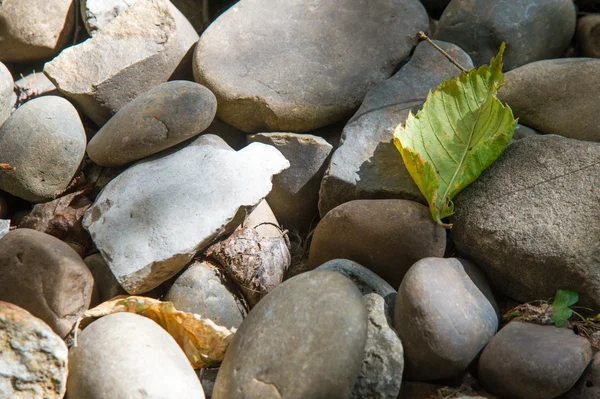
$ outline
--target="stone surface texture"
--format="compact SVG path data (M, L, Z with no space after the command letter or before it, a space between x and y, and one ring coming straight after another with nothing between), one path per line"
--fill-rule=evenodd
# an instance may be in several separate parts
M13 89L14 87L14 82L11 74L7 67L2 63L0 61L0 128L7 119L8 119L11 113L13 107L14 93Z
M584 57L600 58L600 14L591 14L584 16L578 20L577 29L577 43Z

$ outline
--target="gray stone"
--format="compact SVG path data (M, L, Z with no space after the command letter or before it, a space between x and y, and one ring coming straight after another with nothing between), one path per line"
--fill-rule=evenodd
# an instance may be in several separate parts
M0 62L0 128L7 119L8 119L11 114L11 111L13 107L13 102L14 90L13 92L14 82L11 74L8 69L4 64Z
M596 87L600 84L600 59L584 58L565 58L561 59L540 61L523 66L506 74L506 84L498 93L500 99L509 104L519 121L524 124L540 132L547 134L556 134L575 139L600 142L600 125L597 119L600 112L600 101L590 100L597 97Z
M400 62L408 56L417 41L416 32L427 29L428 21L424 7L417 0L333 0L325 2L316 2L312 0L242 0L230 8L208 27L201 37L194 55L194 75L197 82L205 85L215 93L219 102L218 115L220 119L246 132L276 131L305 132L330 124L349 116L358 106L369 88L389 77ZM361 27L357 30L356 21L361 21Z
M4 398L31 399L39 398L50 399L62 399L66 390L68 349L62 338L55 334L49 326L23 309L10 303L0 301L0 395Z
M197 252L205 248L218 238L234 230L244 218L271 190L271 177L290 166L287 160L273 147L254 142L238 152L203 145L189 146L171 154L139 162L118 176L108 184L85 214L82 222L117 279L127 292L134 294L150 290L173 276L187 264Z
M600 149L600 144L575 140L553 135L526 138L511 144L498 160L475 181L455 198L455 215L451 220L454 225L451 232L457 251L476 263L486 274L495 288L507 297L523 302L552 297L557 289L574 289L581 295L582 302L595 307L600 306L600 281L598 277L598 266L600 262L600 224L592 222L600 219Z
M0 4L0 20L2 24L0 39L0 62L24 62L44 60L52 57L59 53L72 39L72 33L75 21L75 12L73 0L48 0L41 2L34 0L2 0Z
M69 358L68 399L87 398L102 399L125 398L197 399L205 399L203 389L187 357L172 337L156 323L149 319L132 313L118 313L98 319L79 334L78 345L71 348Z
M474 264L466 259L456 258L460 263L463 267L464 271L490 303L494 309L500 321L501 316L500 311L498 305L491 288L488 282L486 277L480 269Z
M394 287L398 287L404 275L415 262L425 257L443 257L446 245L446 233L444 228L432 221L428 207L408 200L356 200L341 205L328 213L319 223L313 234L309 257L310 264L315 268L332 259L350 259L370 269Z
M261 238L276 238L282 236L282 229L275 226L279 226L278 221L266 200L262 200L257 206L246 218L243 223L244 227L252 228L257 231Z
M510 70L535 61L561 57L570 42L576 27L576 11L572 0L453 0L445 9L436 28L435 38L454 43L466 51L472 58L475 65L489 64L491 58L496 55L502 42L507 44L503 62L505 70Z
M41 72L33 72L14 82L17 98L17 105L20 105L32 99L46 95L57 95L59 94L57 89L51 81Z
M98 299L100 303L107 301L119 295L127 295L126 291L122 288L100 253L96 253L85 258L84 261L93 276Z
M215 263L209 260L193 262L180 277L179 276L167 293L165 300L172 302L177 309L184 311L198 314L230 329L239 327L247 313L246 309L239 296L236 292L236 287L218 267Z
M586 370L582 376L574 386L564 395L564 399L597 399L600 395L600 352L596 352Z
M81 314L89 308L94 284L92 275L85 264L73 249L65 243L49 235L30 229L21 228L12 231L0 239L0 300L12 303L23 308L46 323L60 336L64 338L70 331Z
M110 167L121 166L164 150L200 134L210 125L215 116L217 105L215 96L206 88L193 82L185 81L171 81L159 85L136 98L124 106L99 130L88 144L87 152L91 160L97 164Z
M277 399L282 397L299 398L344 398L349 397L360 370L367 334L367 312L360 293L350 280L338 273L329 271L312 271L294 277L277 286L253 308L236 333L229 347L219 371L213 392L213 399L232 398L246 398Z
M577 29L577 44L581 51L581 54L586 57L600 58L600 14L590 14L584 16L578 20Z
M392 142L393 132L397 125L404 123L410 111L416 112L424 102L429 90L434 89L443 80L458 74L460 71L428 43L421 43L417 47L409 63L405 65L392 77L369 92L360 108L344 128L339 148L333 154L321 185L319 207L321 217L340 204L357 199L402 198L426 203L421 193L406 169L399 152ZM436 42L464 67L469 68L472 64L467 54L458 47L448 43Z
M575 335L571 329L513 321L500 330L484 350L478 364L479 377L484 387L492 393L508 398L523 399L550 399L555 398L566 392L575 384L586 368L592 357L591 345L585 338Z
M44 66L44 72L65 96L78 104L88 117L101 126L115 113L126 104L155 86L168 80L176 71L178 67L189 68L189 60L186 56L198 39L197 33L181 13L168 0L145 0L137 2L92 38L80 44L70 47Z
M410 268L400 286L396 303L394 324L405 347L405 378L409 380L426 381L455 377L465 370L494 335L498 327L498 318L493 307L467 274L458 259L427 258L419 261Z
M286 226L293 227L303 232L308 231L318 218L318 204L320 184L331 152L333 148L324 138L306 134L282 133L261 133L249 137L249 142L259 142L273 146L279 150L290 162L291 167L273 179L273 189L267 197L267 201L279 221Z
M511 143L517 140L519 140L527 137L539 135L540 133L526 126L519 124L517 124L515 129Z
M0 239L10 231L11 224L11 220L9 219L0 219Z
M53 96L47 96L30 101L16 110L0 129L0 158L3 163L8 163L17 170L0 172L0 189L32 202L40 202L53 199L55 193L66 188L77 171L85 153L86 138L84 129L76 109L64 98Z

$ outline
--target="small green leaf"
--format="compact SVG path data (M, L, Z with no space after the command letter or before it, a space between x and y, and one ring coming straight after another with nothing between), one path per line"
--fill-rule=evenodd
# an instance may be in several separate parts
M562 326L569 320L573 313L572 309L566 308L555 308L553 311L552 320L558 328Z
M502 73L502 56L505 46L503 42L497 56L492 59L490 66L485 65L467 72L462 72L459 76L442 82L434 92L430 92L421 110L415 115L410 113L405 124L397 127L394 134L394 141L410 174L429 204L432 216L437 223L449 228L451 225L445 224L440 220L454 213L453 197L472 182L499 157L511 140L517 121L513 116L511 109L497 99L496 92L504 84L504 77Z
M579 296L577 292L570 290L562 290L558 289L556 293L554 300L552 304L553 311L552 312L552 319L556 326L560 327L566 323L570 319L573 314L573 312L569 307L577 303L579 299Z

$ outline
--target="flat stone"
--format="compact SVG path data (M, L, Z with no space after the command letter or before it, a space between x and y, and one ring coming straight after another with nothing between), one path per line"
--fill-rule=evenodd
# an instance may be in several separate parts
M493 307L465 271L458 259L426 258L415 263L406 274L399 289L395 310L394 324L405 347L405 378L409 380L427 381L455 377L465 370L494 335L498 327L498 317Z
M568 391L578 380L592 358L591 346L588 339L575 335L571 329L513 321L500 330L484 350L479 361L478 370L482 384L491 392L503 397L519 399L550 399L555 398Z
M291 167L273 179L273 189L266 198L278 220L286 226L292 227L301 231L309 231L311 227L315 225L318 218L318 207L319 191L323 175L327 166L329 156L333 148L324 138L306 134L282 133L261 133L249 137L248 142L259 142L274 146L289 160Z
M319 223L313 234L309 257L310 263L314 268L332 259L350 259L370 269L394 287L398 287L408 269L418 260L428 257L443 257L446 245L446 233L444 228L433 222L428 207L415 202L404 200L356 200L341 205L328 213Z
M54 237L34 230L20 228L10 232L0 239L0 300L12 303L23 308L49 325L63 339L70 331L81 314L89 308L94 284L92 275L82 260L70 246Z
M578 20L577 27L577 33L576 37L578 46L581 50L581 54L586 57L600 58L600 14L590 14L584 16Z
M41 202L53 199L55 192L63 190L67 187L78 169L85 153L86 139L84 128L75 108L64 98L53 96L47 96L30 101L16 110L0 129L0 159L17 170L0 172L0 189L31 202Z
M338 273L329 271L312 271L294 277L277 286L252 309L236 333L229 347L219 371L213 392L213 399L237 397L269 399L278 399L283 396L293 398L318 398L349 397L361 367L367 334L367 312L360 293L351 280Z
M159 85L136 98L124 106L99 130L88 144L87 152L91 160L97 164L109 167L121 166L159 152L200 134L210 125L215 116L217 105L215 96L203 86L190 81L171 81Z
M572 0L513 0L500 2L493 0L453 0L445 9L436 28L435 38L454 43L466 51L471 57L476 66L487 64L497 53L502 42L507 44L503 59L504 70L510 70L535 61L561 57L568 46L575 32L576 24L576 10Z
M597 277L598 262L600 258L600 224L589 221L600 220L600 150L600 144L575 140L553 135L542 135L523 139L511 144L495 163L472 184L455 197L455 214L451 220L454 225L451 232L457 251L480 266L494 287L505 296L521 302L553 297L557 289L571 289L579 292L583 303L596 307L600 306L600 283Z
M564 395L564 399L594 399L600 396L600 352L596 352L587 368L582 376L574 386Z
M193 262L183 274L178 277L167 293L165 300L173 303L176 309L187 312L198 314L230 329L239 327L247 313L245 306L236 292L235 284L220 270L214 262L207 260Z
M244 218L271 190L271 177L289 166L287 160L273 147L258 143L254 143L237 152L204 145L186 147L176 152L137 163L118 176L108 184L85 214L82 222L117 279L127 292L134 294L150 290L170 278L183 268L195 254L210 245L214 240L231 232L242 222Z
M122 288L112 272L111 271L101 254L98 253L85 257L84 261L92 274L94 279L95 287L97 291L97 298L100 303L107 301L119 295L127 295L126 291Z
M49 326L23 309L10 303L0 301L0 366L0 394L6 398L28 398L62 399L66 390L68 349L62 338L55 334Z
M41 2L34 0L3 0L0 4L0 19L2 23L2 33L0 37L0 62L24 62L37 61L51 58L60 52L72 39L75 17L74 0L49 0Z
M11 111L13 107L14 86L14 82L11 74L7 67L2 63L0 61L0 128L7 119L8 119L11 114Z
M69 355L69 367L68 394L69 398L132 398L139 397L169 399L205 399L201 384L184 353L173 338L155 322L142 316L130 313L117 313L99 319L83 330L79 337L77 346L71 348Z
M424 8L417 0L335 0L317 3L309 0L243 0L231 7L209 26L202 35L194 55L194 75L197 82L205 85L215 93L219 102L218 117L224 121L248 133L269 131L306 132L348 117L359 105L370 87L388 78L398 64L408 56L417 42L416 32L427 29L428 19ZM356 21L361 21L361 28L356 30Z
M404 123L410 111L416 112L422 105L429 91L439 85L443 80L459 74L459 70L434 48L429 44L424 42L418 45L410 61L405 65L392 77L370 91L365 98L360 108L344 128L339 148L332 155L329 166L324 176L320 190L319 209L321 217L340 204L357 199L374 199L393 198L406 199L426 203L421 193L406 169L399 152L392 142L393 132L399 124ZM464 67L470 68L472 64L467 54L456 46L448 43L435 42L440 46Z
M115 113L126 104L155 86L168 80L176 71L179 66L186 67L187 53L198 40L198 36L194 29L174 6L166 0L143 0L135 3L105 28L81 44L70 47L44 66L44 72L65 96L77 104L100 127Z
M600 59L584 58L564 58L560 59L540 61L522 66L506 74L506 84L498 93L499 98L510 105L515 116L519 118L520 122L544 134L555 134L577 139L600 142L600 125L597 120L600 109L600 102L592 100L598 95L595 89L600 83Z

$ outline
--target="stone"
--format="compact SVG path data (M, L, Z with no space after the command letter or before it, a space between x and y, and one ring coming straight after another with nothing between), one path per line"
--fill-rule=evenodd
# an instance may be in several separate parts
M595 87L600 84L600 59L582 58L565 58L561 59L540 61L523 66L507 73L505 86L498 93L499 98L510 105L515 116L519 118L519 122L544 134L555 134L576 139L600 142L600 125L597 121L597 117L600 112L600 102L589 100L597 95Z
M367 334L367 312L360 293L351 280L338 273L330 271L312 271L294 277L277 286L252 309L232 339L218 374L212 397L218 399L235 397L273 399L284 397L297 398L312 398L349 397L361 367Z
M465 371L483 348L494 336L498 327L498 317L493 307L465 271L458 259L426 258L415 263L407 273L399 288L395 309L394 325L405 347L405 378L409 380L428 381L454 377Z
M574 386L564 395L564 399L594 399L599 397L600 393L600 353L596 352L593 357L591 363L590 363L582 376Z
M258 143L254 143L237 152L204 145L189 146L173 153L139 162L122 173L108 184L85 214L81 224L89 231L94 242L122 287L130 294L137 294L154 288L180 271L196 253L207 247L215 240L233 231L272 188L271 177L290 166L288 161L273 147Z
M245 306L237 293L234 283L219 269L215 263L209 260L194 261L175 281L164 299L173 303L176 309L187 312L199 314L204 318L210 319L219 325L224 326L230 329L239 327L247 313Z
M322 178L328 163L329 156L333 148L324 138L306 134L284 133L261 133L249 137L249 142L259 142L274 146L290 161L291 167L273 179L273 190L267 195L267 200L278 220L286 226L290 226L303 232L310 231L311 227L315 225L318 218L318 207L319 191Z
M515 129L514 132L512 142L528 137L533 136L541 134L535 131L535 130L523 125L519 124L517 124Z
M257 206L246 218L243 223L244 227L252 228L258 232L260 238L277 238L282 236L282 230L275 226L280 226L278 221L266 200L262 200Z
M10 231L11 224L11 220L9 219L0 219L0 239Z
M445 9L436 28L435 39L451 42L459 46L469 54L476 66L487 64L497 53L502 42L507 44L503 59L504 70L510 70L540 60L561 57L570 43L576 28L576 10L572 0L509 0L500 2L493 0L453 0Z
M54 57L72 40L72 33L75 23L75 9L73 0L51 0L40 2L36 0L3 0L0 4L0 21L2 21L2 29L0 35L0 62L27 62L38 61Z
M17 104L20 105L32 99L46 95L59 95L57 88L54 85L42 72L33 72L14 82L14 86L17 93Z
M478 364L479 377L485 388L492 393L506 397L518 399L550 399L555 398L566 392L575 384L586 368L592 357L592 349L588 340L575 334L570 329L513 321L500 330L484 350Z
M169 399L205 399L203 389L187 357L172 337L155 322L142 316L130 313L117 313L99 319L83 330L78 339L78 345L71 348L69 358L68 398L132 398L139 397Z
M11 74L8 69L4 64L0 62L0 128L6 120L10 117L13 106L13 102L14 90L13 92L14 82Z
M17 109L0 129L0 159L17 170L0 172L0 189L31 202L41 202L53 199L56 192L66 189L77 171L85 154L86 138L84 129L76 109L64 98L53 96L47 96L32 100Z
M465 272L493 307L500 321L501 315L498 305L491 288L488 282L486 277L481 270L473 263L465 259L456 258L461 264Z
M13 304L0 301L0 396L8 398L32 399L36 398L55 399L62 399L66 391L68 351L66 344L48 325L25 310Z
M94 283L92 275L82 260L72 248L58 239L44 233L24 228L20 228L10 232L0 239L0 300L12 303L26 310L49 325L62 339L71 331L74 324L90 304Z
M199 378L201 382L206 398L212 398L212 393L219 369L217 368L212 368L210 369L200 369L196 371Z
M84 261L93 276L97 292L98 300L101 303L109 300L119 295L126 295L127 293L120 285L108 266L100 253L96 253L85 258Z
M398 287L407 271L416 261L428 257L443 257L446 245L446 233L444 228L432 221L428 207L415 202L404 200L357 200L340 205L328 213L319 223L313 234L309 257L310 265L317 267L330 260L339 258L352 260L370 269L394 287Z
M70 47L44 66L44 72L63 94L79 106L87 116L100 126L104 123L123 106L160 83L166 82L179 68L189 68L186 56L198 39L198 35L190 24L172 4L166 0L143 0L135 3L105 28L83 43Z
M579 292L583 306L600 307L600 283L597 278L597 271L600 260L600 224L589 221L600 220L600 153L600 144L575 140L553 135L541 135L520 140L510 145L497 161L472 184L454 198L456 214L450 219L453 224L451 234L458 253L475 262L488 277L492 285L502 294L517 301L526 302L554 296L557 289L571 289Z
M215 118L209 127L205 130L203 134L211 134L216 135L220 137L233 149L238 150L246 146L247 142L247 134L238 129L235 128L216 118Z
M171 81L159 85L136 98L124 106L99 130L88 144L87 153L92 161L102 166L112 167L121 166L159 152L198 135L208 127L214 118L217 107L216 98L208 89L196 83L187 81Z
M359 105L368 89L389 77L397 65L407 57L417 42L416 32L427 29L428 19L424 7L416 0L334 0L326 2L317 2L310 0L244 0L233 5L205 30L194 53L194 75L197 82L206 86L215 93L219 104L218 115L223 121L248 133L271 131L288 132L306 132L348 117ZM361 29L356 29L356 21L361 21Z
M585 57L600 58L600 14L590 14L584 16L578 20L576 37L578 46L581 50L581 54Z
M398 124L404 123L410 111L416 112L424 102L429 90L434 89L444 80L459 74L460 70L428 43L424 42L418 45L410 61L406 64L392 77L370 91L365 98L359 110L345 126L339 146L333 154L321 185L319 207L321 217L340 204L357 199L378 199L393 198L413 200L426 204L426 201L406 169L400 154L392 141L393 133ZM467 54L455 45L442 42L435 42L467 69L473 65Z

